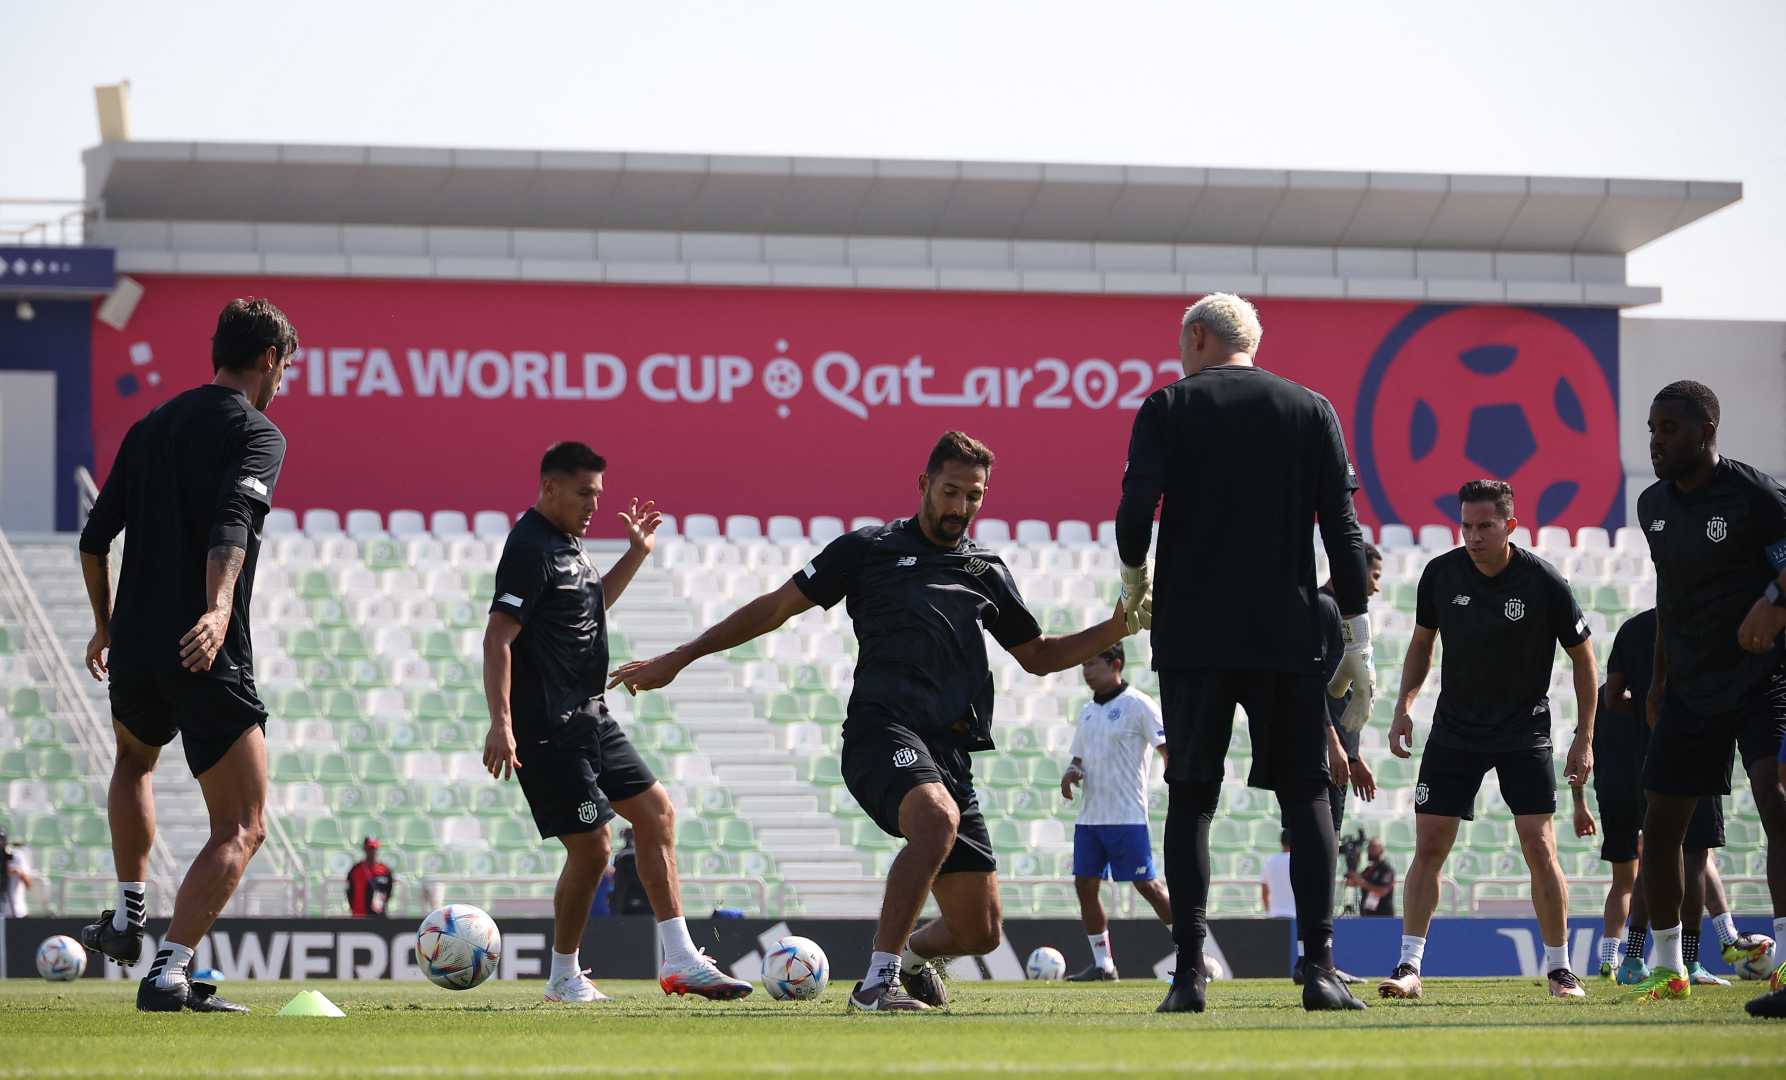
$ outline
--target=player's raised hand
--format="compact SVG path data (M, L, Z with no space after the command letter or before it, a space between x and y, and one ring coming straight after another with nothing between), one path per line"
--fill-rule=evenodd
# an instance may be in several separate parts
M1389 746L1392 754L1403 759L1411 757L1413 741L1413 722L1411 716L1404 710L1398 707L1389 731Z
M104 630L96 630L87 647L85 655L85 667L96 681L103 681L107 670L107 659L106 654L109 647L109 633Z
M499 780L506 780L521 768L511 725L492 723L486 738L483 754L483 764L493 777Z
M662 521L662 516L653 500L646 500L642 506L638 499L634 498L628 511L622 511L618 514L627 529L630 545L634 549L649 554L654 546L656 532Z
M1063 774L1060 783L1060 790L1063 798L1070 802L1073 798L1073 786L1083 781L1084 773L1075 765L1070 765Z
M664 654L648 660L629 662L610 672L610 681L607 685L608 690L623 685L630 694L661 688L672 682L684 665L671 654Z

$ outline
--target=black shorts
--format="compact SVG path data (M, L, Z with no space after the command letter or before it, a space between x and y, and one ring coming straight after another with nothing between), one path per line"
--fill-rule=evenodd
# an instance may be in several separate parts
M1325 682L1318 674L1242 670L1170 669L1158 672L1167 745L1167 779L1174 782L1220 783L1237 705L1247 711L1253 759L1247 780L1252 787L1310 796L1332 784L1328 765L1329 727Z
M1642 778L1646 790L1669 795L1728 795L1731 791L1731 770L1739 755L1745 772L1759 760L1775 761L1786 726L1786 661L1748 691L1733 709L1713 715L1701 714L1678 699L1670 688L1665 698L1653 732Z
M1631 862L1639 856L1639 839L1647 804L1642 779L1649 729L1630 716L1610 716L1596 730L1593 781L1600 815L1601 860L1612 863ZM1691 851L1725 846L1724 820L1722 799L1715 796L1702 797L1689 824L1683 847Z
M1554 815L1557 806L1553 751L1549 746L1515 751L1485 752L1464 750L1429 742L1422 755L1415 792L1415 813L1473 820L1475 803L1482 779L1491 768L1497 774L1503 799L1513 815Z
M843 743L841 769L848 790L879 828L891 836L904 837L899 825L899 809L906 794L922 783L941 783L955 802L960 816L955 842L938 873L991 873L997 869L989 831L973 786L970 757L965 750L940 738L927 739L903 725L887 724L861 730L847 729Z
M229 678L177 668L158 671L137 671L112 669L109 674L109 694L113 717L137 739L151 746L165 746L178 734L182 736L185 755L192 775L198 777L215 765L248 729L258 726L264 730L268 715L250 675Z
M607 823L615 814L611 804L643 794L658 782L599 698L590 700L549 737L540 735L537 728L525 734L517 724L517 754L521 767L516 774L542 838L594 831Z

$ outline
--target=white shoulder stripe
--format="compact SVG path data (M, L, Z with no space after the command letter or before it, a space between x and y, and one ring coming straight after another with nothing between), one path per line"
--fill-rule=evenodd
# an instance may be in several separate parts
M497 602L519 608L523 607L523 602L521 598L511 593L505 593L497 598Z

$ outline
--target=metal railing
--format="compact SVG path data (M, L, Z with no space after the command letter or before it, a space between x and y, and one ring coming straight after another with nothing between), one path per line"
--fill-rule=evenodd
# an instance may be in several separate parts
M0 244L31 246L84 246L90 225L101 219L103 212L101 204L78 199L35 198L30 197L0 197Z

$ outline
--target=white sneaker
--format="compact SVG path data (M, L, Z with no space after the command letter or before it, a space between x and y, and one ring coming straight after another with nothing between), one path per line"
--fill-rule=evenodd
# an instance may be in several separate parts
M714 1000L731 1000L747 997L752 991L752 985L748 982L734 978L720 971L715 962L702 951L698 951L691 959L677 962L665 959L659 973L659 984L665 994L692 994Z
M597 989L587 977L588 970L573 972L551 980L548 984L543 999L548 1002L561 1002L582 1003L606 1001L611 999Z

